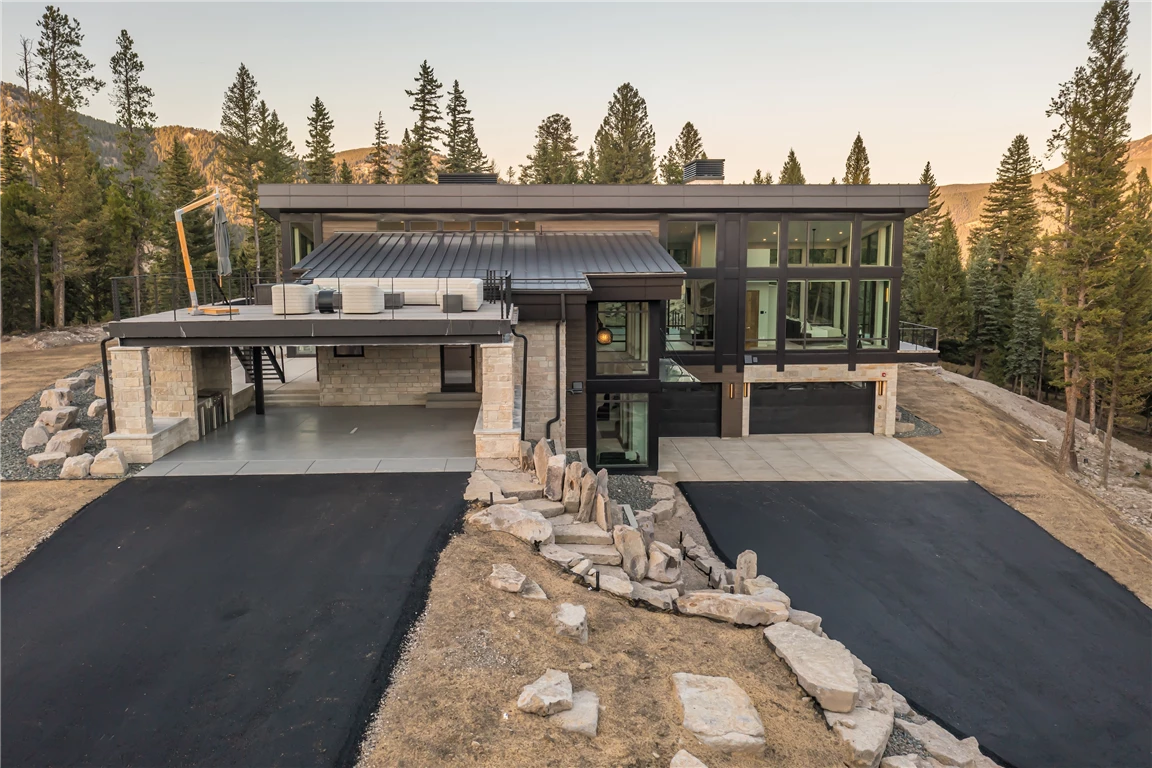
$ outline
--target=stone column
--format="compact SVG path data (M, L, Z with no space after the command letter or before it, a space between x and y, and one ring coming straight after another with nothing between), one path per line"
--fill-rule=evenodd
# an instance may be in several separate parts
M511 343L482 345L483 390L481 411L482 417L482 428L490 430L505 430L513 428L516 376L515 354Z
M153 416L161 418L195 418L197 384L193 362L193 350L188 347L157 347L149 349L148 360L151 377L152 403Z
M117 434L131 434L140 435L154 433L151 384L148 349L137 347L110 347L108 351L112 388L114 414Z

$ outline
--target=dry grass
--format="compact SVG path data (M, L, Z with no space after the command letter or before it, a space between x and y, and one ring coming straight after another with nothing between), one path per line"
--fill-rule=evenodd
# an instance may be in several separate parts
M504 534L468 532L455 537L442 554L432 585L428 606L372 728L361 759L361 767L465 765L494 766L666 766L677 750L684 747L712 766L784 765L814 768L843 765L847 753L812 705L801 701L803 694L789 670L768 648L761 631L648 611L576 585L522 543ZM730 756L709 750L681 727L682 715L670 676L679 671L731 677L747 691L764 721L768 747L757 755ZM569 672L575 690L591 689L601 696L599 735L593 739L562 731L555 723L517 711L515 702L521 688L551 667ZM550 601L534 601L491 589L485 581L493 563L509 562L543 586ZM590 633L587 646L554 636L550 623L551 612L564 600L587 607ZM581 671L582 661L594 665Z
M116 485L120 480L53 481L6 481L0 484L0 575L6 575L62 524L84 506Z
M1033 442L1031 433L1006 413L935 375L904 366L900 372L898 403L942 430L941 436L907 439L909 445L979 484L1040 525L1054 537L1098 566L1152 607L1152 537L1127 523L1119 514L1055 469L1051 456L1042 443Z
M5 416L18 405L47 387L57 379L99 361L99 344L85 344L47 349L30 349L24 340L14 339L0 345L0 416Z

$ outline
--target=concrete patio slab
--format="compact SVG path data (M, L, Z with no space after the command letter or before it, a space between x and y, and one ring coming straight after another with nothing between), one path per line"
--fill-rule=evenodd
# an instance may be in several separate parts
M444 472L447 459L439 458L410 458L408 459L384 459L379 462L376 472L380 473L393 472Z
M174 464L164 476L166 477L214 475L219 476L228 476L235 475L247 462L239 460L221 460L217 461L197 461L181 462Z
M314 462L310 460L255 460L247 462L236 474L243 475L276 474L305 474Z
M316 460L308 468L306 474L340 474L363 473L374 473L379 462L377 459L343 459L339 460Z

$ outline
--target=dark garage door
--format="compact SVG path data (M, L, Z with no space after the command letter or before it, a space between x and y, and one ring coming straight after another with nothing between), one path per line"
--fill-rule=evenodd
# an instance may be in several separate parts
M862 432L873 433L874 382L819 382L815 383L761 383L752 385L750 407L749 434L760 434Z
M720 433L720 383L694 383L676 384L664 383L661 389L661 407L659 419L659 433L661 437L718 437Z

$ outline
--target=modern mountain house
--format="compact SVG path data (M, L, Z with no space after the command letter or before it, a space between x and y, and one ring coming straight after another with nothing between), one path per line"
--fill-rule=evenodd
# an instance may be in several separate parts
M518 457L522 440L552 439L569 449L585 448L594 467L653 472L659 467L659 437L733 437L764 433L895 432L898 362L937 360L936 331L899 321L903 220L928 206L928 187L917 185L724 185L722 159L690 163L683 186L504 185L485 174L442 177L437 185L261 185L260 205L280 226L280 263L266 282L199 274L201 303L235 306L236 313L190 314L182 277L118 278L116 319L107 327L119 344L108 349L114 427L107 443L123 447L131 460L149 462L254 406L257 418L268 408L293 407L264 397L269 384L282 382L286 363L307 360L315 369L301 385L305 403L322 408L473 408L475 457Z

